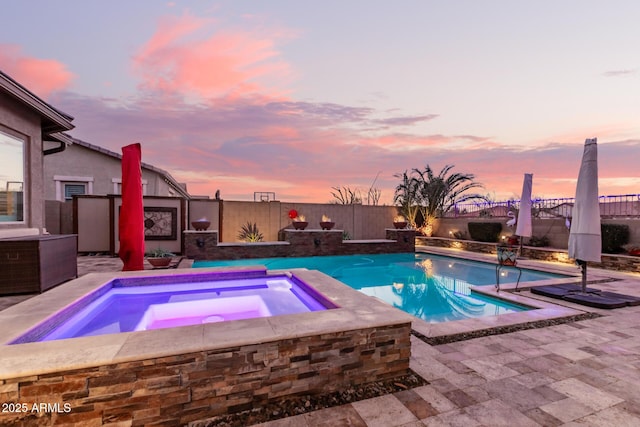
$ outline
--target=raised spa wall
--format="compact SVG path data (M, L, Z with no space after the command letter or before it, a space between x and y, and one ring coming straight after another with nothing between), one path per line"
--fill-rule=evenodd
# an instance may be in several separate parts
M100 425L109 423L181 425L219 415L251 409L295 395L318 394L347 389L350 385L397 377L406 374L409 370L411 317L372 298L363 295L318 272L299 269L296 274L338 304L340 308L317 312L220 323L36 343L0 346L0 402L27 403L30 410L25 413L0 413L0 425ZM86 285L69 283L24 302L27 312L38 311L38 307L52 305L61 298L56 293L68 295L85 291ZM12 314L12 307L0 313L0 318L8 328L13 327L8 320L13 316L24 326L25 322L19 310ZM59 410L32 412L32 403L58 404ZM88 281L92 274L72 282Z
M281 257L307 257L312 256L366 254L397 253L415 252L415 230L407 229L385 229L385 239L365 240L343 240L343 230L303 230L283 229L280 234L280 240L275 242L239 243L218 243L218 231L200 231L188 230L184 232L184 255L190 259L201 260L224 260Z

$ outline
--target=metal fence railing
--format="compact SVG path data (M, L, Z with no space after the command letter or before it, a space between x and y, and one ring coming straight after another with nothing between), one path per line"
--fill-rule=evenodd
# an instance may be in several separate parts
M509 212L517 212L520 207L520 200L511 200L498 202L470 202L457 204L443 216L448 218L465 217L507 217ZM600 212L602 218L640 218L640 194L623 195L600 196ZM537 218L546 218L571 217L575 198L550 198L548 199L532 199L532 217Z

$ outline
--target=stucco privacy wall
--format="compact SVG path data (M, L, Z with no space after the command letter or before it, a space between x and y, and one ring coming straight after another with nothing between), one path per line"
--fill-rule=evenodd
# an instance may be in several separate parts
M221 242L239 242L238 234L243 224L255 223L266 241L277 241L279 232L286 228L291 228L290 210L296 210L299 214L304 215L309 223L308 229L320 229L319 223L323 215L329 216L335 224L334 229L346 231L353 240L386 238L386 229L392 226L393 218L397 213L397 208L390 206L379 206L285 203L275 201L265 202L226 201L211 199L191 200L187 202L180 198L144 197L144 207L178 207L185 206L188 213L182 214L179 208L177 236L175 240L146 241L147 250L159 247L181 253L183 246L181 241L182 231L186 229L193 229L191 222L206 217L211 223L209 230L223 231L219 234ZM74 196L74 229L78 235L78 252L117 252L118 210L121 202L120 196ZM112 213L113 219L109 219L110 209L108 203L109 198L114 200ZM61 216L55 215L54 222ZM66 229L62 223L60 230Z
M73 227L73 202L62 202L54 200L45 200L45 226L47 231L51 234L74 234Z
M323 215L330 217L335 224L335 229L343 230L348 233L352 239L385 239L385 229L391 227L393 222L393 217L397 215L397 208L393 206L373 206L357 204L348 205L334 204L293 203L276 201L264 202L224 201L222 211L222 225L221 242L238 242L238 234L242 226L248 222L255 223L266 241L278 241L278 233L292 224L288 214L293 209L300 215L304 215L309 224L308 229L320 229L319 223Z
M25 165L24 175L25 179L24 186L25 192L24 199L25 219L24 223L10 224L0 222L0 238L11 237L40 233L44 225L44 202L42 164L43 158L42 149L41 124L40 117L33 111L1 92L0 93L0 131L17 138L25 141Z
M111 243L110 236L111 231L110 218L110 200L106 197L95 197L85 196L74 200L74 209L76 221L74 221L74 229L78 236L78 252L105 252L109 251Z
M211 223L210 230L218 230L219 226L220 216L221 201L214 199L193 199L188 202L188 214L187 229L193 229L191 222L205 218Z
M119 212L122 202L121 196L76 196L74 200L74 229L78 235L78 252L109 252L115 254L119 251L118 229L119 225ZM145 239L145 252L161 247L167 250L178 253L182 252L182 230L186 228L185 203L184 199L173 197L144 197L143 204L145 208L166 208L175 209L175 237L171 239L165 238L158 240Z
M206 217L211 223L209 230L221 231L219 235L220 242L227 243L239 242L238 234L242 226L248 222L255 223L266 241L278 241L279 232L286 228L291 228L289 210L295 210L300 214L304 215L309 223L308 230L319 229L319 222L323 214L329 216L335 223L334 229L346 231L353 240L386 238L385 230L390 227L397 212L397 208L392 206L381 206L291 203L275 201L268 202L226 201L211 199L198 199L182 202L177 198L165 198L171 200L170 204L185 203L188 211L184 221L184 229L193 230L191 222ZM109 209L106 205L94 206L90 204L85 206L79 205L77 228L79 252L110 252L109 239ZM566 227L564 218L556 219L533 219L533 235L538 237L547 236L550 241L550 246L562 249L567 247L569 231ZM496 218L451 218L437 219L434 225L434 237L450 237L449 232L464 231L468 234L467 223L471 221L498 222L503 223L503 235L511 235L515 230L506 226L507 218ZM603 223L628 225L630 230L630 243L640 245L640 219L602 219ZM148 242L148 248L161 246L181 253L179 240L183 230L178 227L178 235L175 242L162 241ZM92 197L78 196L77 200L85 203ZM61 232L66 233L70 228L61 224ZM106 200L111 197L119 196L94 196ZM145 197L145 206L154 206L152 202L147 202Z

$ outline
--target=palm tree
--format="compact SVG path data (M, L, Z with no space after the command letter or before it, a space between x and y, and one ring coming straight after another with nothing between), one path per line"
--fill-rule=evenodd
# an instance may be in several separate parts
M430 166L427 164L424 170L413 169L421 184L419 191L421 199L420 202L421 210L424 220L424 226L428 228L432 226L436 217L441 216L448 212L458 203L474 199L484 199L482 195L475 193L463 194L474 188L482 188L481 184L474 181L474 174L454 173L448 174L455 165L446 165L436 177Z
M414 228L416 227L416 218L419 211L418 200L418 191L419 183L415 178L409 176L406 170L401 174L395 174L394 177L401 178L402 182L396 187L394 197L394 204L398 206L399 212L401 214L406 218L410 226Z
M482 188L481 184L474 181L475 177L473 174L455 173L449 173L455 165L447 165L436 175L428 164L422 171L414 167L409 177L406 171L401 175L394 175L402 178L402 183L396 187L396 196L393 201L407 212L411 212L415 209L421 213L424 220L423 227L425 234L430 235L434 220L437 216L442 216L453 208L455 204L473 199L485 199L482 195L475 193L464 194L475 188ZM407 207L406 205L414 206L414 208ZM414 214L414 224L416 215Z

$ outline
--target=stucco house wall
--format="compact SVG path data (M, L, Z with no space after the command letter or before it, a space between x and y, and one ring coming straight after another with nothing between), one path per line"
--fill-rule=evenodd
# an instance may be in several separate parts
M65 234L74 233L74 212L72 208L73 195L65 193L65 186L81 190L77 195L94 196L121 195L121 164L122 154L114 152L75 138L70 138L71 142L64 151L53 156L46 156L44 162L44 190L45 196L46 230L55 234ZM190 199L186 186L177 182L168 172L149 164L142 162L141 169L144 196L159 197L175 197L183 199ZM142 155L144 159L144 143L142 149Z
M0 71L0 131L9 136L24 141L24 180L23 189L24 217L22 221L0 221L0 238L7 238L41 234L45 225L44 208L43 165L43 134L48 137L53 133L62 132L74 128L71 123L72 117L66 115L50 106L5 74ZM4 155L0 145L0 158ZM54 157L58 153L47 156Z
M84 185L85 189L84 195L98 195L121 194L121 154L113 152L74 138L72 144L67 147L65 151L54 156L46 156L44 163L44 190L46 200L66 201L64 187L68 184ZM142 169L143 195L173 197L185 197L187 191L183 188L175 188L179 185L167 172L144 163ZM144 143L142 147L144 157Z

